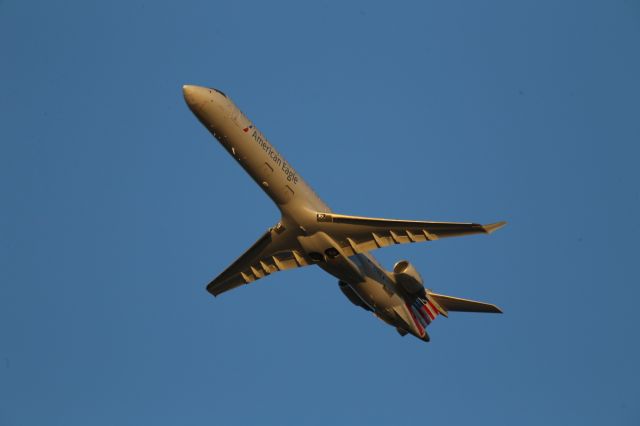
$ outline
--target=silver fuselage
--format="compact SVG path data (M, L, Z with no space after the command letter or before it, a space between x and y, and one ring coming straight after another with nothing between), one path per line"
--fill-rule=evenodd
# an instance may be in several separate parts
M289 229L294 229L300 250L306 253L312 253L315 246L322 244L336 246L324 231L332 225L324 223L319 227L318 214L332 212L329 208L266 138L227 96L217 90L198 86L184 86L184 96L190 108L202 123L273 201L282 213L279 226ZM315 263L320 267L343 282L347 283L362 301L381 319L393 326L409 332L422 339L428 339L425 332L418 327L412 319L403 290L396 284L392 273L386 271L370 253L359 253L348 257L339 252L338 256Z

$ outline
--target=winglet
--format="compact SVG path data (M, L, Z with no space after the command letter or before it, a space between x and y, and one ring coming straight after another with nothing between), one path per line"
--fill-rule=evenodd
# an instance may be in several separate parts
M488 234L490 234L506 225L507 221L503 221L495 223L486 225L482 225L482 229Z

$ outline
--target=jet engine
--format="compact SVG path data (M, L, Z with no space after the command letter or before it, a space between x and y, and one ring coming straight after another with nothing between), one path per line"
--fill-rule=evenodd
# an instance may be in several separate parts
M339 281L339 285L340 289L345 296L355 305L360 307L368 311L372 311L372 309L362 301L362 300L353 290L348 284L342 281Z
M401 260L394 265L393 270L396 281L406 292L412 295L418 295L424 292L424 286L422 277L411 263L406 260Z

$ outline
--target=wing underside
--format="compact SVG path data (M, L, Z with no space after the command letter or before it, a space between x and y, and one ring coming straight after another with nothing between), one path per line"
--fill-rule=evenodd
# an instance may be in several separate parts
M488 234L502 227L506 222L484 225L470 223L417 221L373 218L326 213L318 213L316 217L320 230L324 232L342 247L343 253L348 256L396 244L431 241L442 238L475 234ZM279 225L271 228L221 274L208 284L207 290L215 296L279 271L305 266L315 263L300 247L295 230L288 230Z
M270 229L261 237L242 255L217 277L207 285L207 290L215 296L279 271L306 266L312 263L305 254L294 248L295 237L289 232L278 227Z
M319 213L316 221L331 224L330 229L327 233L340 243L347 256L396 244L401 244L430 241L443 238L476 234L489 234L507 224L502 222L486 225L471 223L418 221L374 218L343 215L331 213Z

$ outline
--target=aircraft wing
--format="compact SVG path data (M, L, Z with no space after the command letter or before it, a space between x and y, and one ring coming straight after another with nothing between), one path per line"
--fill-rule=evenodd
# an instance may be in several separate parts
M485 225L473 223L443 222L418 221L374 218L344 215L329 213L317 213L317 221L330 223L327 231L334 239L340 243L347 256L358 253L397 244L431 241L441 238L478 234L489 234L504 226L507 222L501 222Z
M279 226L270 229L261 237L243 254L216 278L207 285L207 290L215 296L240 286L254 281L276 272L308 265L312 263L304 254L294 249L296 245L295 235Z

